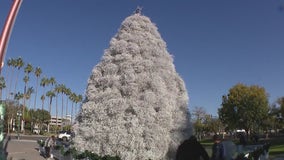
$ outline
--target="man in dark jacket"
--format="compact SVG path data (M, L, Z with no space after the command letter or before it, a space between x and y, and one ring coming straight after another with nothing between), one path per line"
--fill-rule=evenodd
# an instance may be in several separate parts
M211 160L222 160L226 159L224 157L224 147L222 143L221 144L221 139L219 135L214 135L213 137L214 143L212 147L212 155Z
M191 136L191 137L183 142L178 148L176 156L176 160L198 160L202 159L205 160L209 160L209 157L206 151L202 145L198 142L195 136Z

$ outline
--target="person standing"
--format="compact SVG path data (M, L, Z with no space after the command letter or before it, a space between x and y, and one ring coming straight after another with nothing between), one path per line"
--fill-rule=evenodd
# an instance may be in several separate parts
M45 145L45 148L46 158L50 158L51 156L51 147L52 149L55 145L56 144L55 137L53 134L52 136L46 139L45 143L44 147Z
M209 160L209 156L204 148L197 140L195 136L191 136L191 137L183 142L178 148L176 155L176 160Z
M212 155L211 160L222 160L226 159L223 157L225 157L224 154L224 147L222 143L221 142L221 137L218 135L214 135L213 137L214 143L212 147Z

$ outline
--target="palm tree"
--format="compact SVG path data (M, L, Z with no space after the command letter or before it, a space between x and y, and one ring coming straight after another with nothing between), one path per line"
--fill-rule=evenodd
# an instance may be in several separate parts
M42 110L44 110L44 107L45 95L42 95L40 99L41 99L42 103Z
M60 84L59 86L60 94L61 92L62 103L61 118L62 122L63 121L63 117L64 113L63 114L64 110L64 95L66 90L66 86L64 84ZM61 131L63 128L63 126L61 122Z
M23 59L20 57L15 60L15 65L14 63L16 69L17 68L18 69L15 81L15 85L14 92L12 93L16 93L17 89L18 79L20 71L20 70L24 65Z
M27 90L25 89L27 89L29 80L30 80L29 75L33 70L33 67L30 63L28 64L27 65L24 69L25 74L24 81L25 82L24 95L25 95ZM24 96L24 101L25 101L25 97ZM24 102L24 107L25 105L25 104Z
M32 72L34 71L32 70L34 70L32 65L29 63L28 63L24 70L25 73L28 74Z
M55 98L55 94L54 91L51 90L47 92L46 95L48 98L49 96L49 112L51 115L52 109L52 101L54 96Z
M38 88L39 79L41 75L42 71L40 67L36 67L35 72L34 71L36 78L36 85L35 94L34 105L34 109L36 109L37 96Z
M71 93L69 97L69 99L70 99L72 103L71 108L71 126L73 122L73 120L74 108L74 104L76 96L76 94L75 93Z
M24 94L19 92L18 91L15 95L14 93L14 100L15 100L20 104L22 104L20 102L23 98L24 100ZM21 123L20 127L21 125L21 130L23 130L24 126L23 127L23 123ZM23 122L24 117L24 113L22 113L22 121ZM23 107L23 108L25 107L21 105L19 105Z
M26 95L24 95L27 101L28 101L28 105L27 105L28 107L29 105L28 110L33 110L31 109L32 107L31 108L30 103L31 94L35 92L34 91L33 87L29 87L27 90ZM34 116L34 114L30 114L30 117L31 129L33 128L33 124L35 124L35 120L33 116Z
M50 77L49 80L48 80L52 87L53 86L56 84L56 81L54 77Z
M40 99L41 99L42 103L42 108L41 106L42 110L41 108L42 112L44 111L44 107L45 95L42 95ZM42 125L41 123L41 128L40 129L42 130L43 123ZM43 121L44 119L44 117L42 117ZM48 128L48 133L49 131L49 126ZM44 114L42 115L44 116Z
M56 94L56 130L57 132L58 122L58 94L61 93L61 87L58 85L56 85L54 90Z
M27 112L25 112L26 102L26 91L28 90L26 90L28 86L29 76L29 72L30 74L33 70L33 66L31 64L27 64L27 65L24 69L25 75L24 80L25 84L24 91L24 99L23 106L23 110L22 114L23 112L23 117L25 117L25 113ZM24 118L23 120L23 125L24 123ZM23 131L23 128L22 129Z
M81 95L77 95L75 98L76 107L75 108L75 114L77 114L78 103L81 102L82 102L83 98L83 96Z
M19 102L20 102L21 99L23 99L24 95L23 93L17 92L14 96L14 100L15 100Z
M20 104L21 99L25 98L24 97L24 94L19 92L18 91L15 95L14 93L14 101L15 99L18 103L19 102L20 105L21 103ZM22 131L23 125L20 126L22 127L21 129ZM22 106L23 108L25 107L23 106ZM21 114L24 115L24 113ZM23 115L22 118L23 120ZM23 123L22 122L22 124L23 124Z
M51 86L51 89L49 90L53 91L53 97L55 97L54 90L53 86L56 84L56 81L54 77L50 77L48 80L48 84L52 85ZM51 108L50 107L50 109L49 111L51 115ZM50 102L50 106L51 107L51 103ZM51 101L52 103L52 100Z
M69 98L68 98L70 95L72 93L70 88L65 88L64 92L66 96L66 118L68 114L68 104Z
M3 76L0 76L0 100L2 100L2 92L3 88L7 87L6 86L5 80Z
M8 96L7 91L8 93L8 86L7 88L9 77L9 72L10 74L9 70L7 72L6 70L6 75L2 77L5 77L6 85L5 91L5 95L6 99L8 98L7 94ZM11 69L10 65L11 67L11 64L9 62L9 58L6 62L6 64L8 68L9 69ZM2 76L2 72L0 72L1 77Z
M44 77L43 77L40 82L40 87L41 85L43 89L43 93L45 93L45 88L49 83L48 78ZM43 103L44 105L44 102Z
M44 87L43 88L43 90L46 90L44 89L45 87L46 86L49 84L48 78L44 77L41 79L40 86ZM45 91L42 92L44 93Z
M51 87L49 92L48 90L49 94L48 93L49 97L50 98L51 98L50 104L49 107L50 107L49 110L50 116L51 114L51 108L52 98L55 97L54 90L53 86L56 84L56 81L54 77L49 77L51 78L47 79L48 83L48 86L50 83Z
M26 103L27 91L26 87L27 89L27 85L29 80L29 76L27 75L25 75L23 79L24 83L25 83L23 97L23 104L22 113L23 117L22 121L24 121L22 123L24 124L25 111ZM24 128L20 129L23 130L23 129Z
M16 60L11 58L9 58L7 62L8 67L11 68L11 75L9 84L9 88L7 90L6 96L9 100L11 97L9 97L13 95L11 93L12 83L14 78L13 77L14 73L14 69L16 65Z
M53 97L55 97L55 95L54 91L50 90L52 91L48 91L46 94L47 97L49 97L49 112L51 116L51 112L52 106L51 107L52 103ZM48 125L48 133L49 131L49 123Z
M26 100L28 100L28 105L30 110L31 108L30 102L31 94L35 92L34 91L33 87L29 87L27 90L26 95Z

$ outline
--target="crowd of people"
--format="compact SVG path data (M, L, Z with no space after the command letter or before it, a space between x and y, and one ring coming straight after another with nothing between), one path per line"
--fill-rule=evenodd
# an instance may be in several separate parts
M192 135L179 146L176 155L176 160L225 160L225 150L224 146L222 142L222 137L219 135L214 135L213 137L212 154L209 156L207 152L203 146L199 143L196 137ZM44 146L45 152L45 157L50 159L51 155L51 150L56 144L56 139L54 135L51 136L45 140ZM241 145L246 145L246 139L244 134L239 134L238 137ZM252 140L254 141L258 141L258 137L256 134L252 136Z

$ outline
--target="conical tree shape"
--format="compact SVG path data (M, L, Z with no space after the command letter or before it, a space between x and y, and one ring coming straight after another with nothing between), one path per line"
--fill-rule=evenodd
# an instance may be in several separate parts
M137 13L126 18L123 22L117 34L111 39L109 48L105 50L103 57L100 63L95 66L89 79L86 94L86 99L82 105L80 116L77 117L77 126L75 132L74 146L81 151L88 150L101 155L117 155L124 160L162 160L174 159L177 147L184 140L191 134L191 128L189 124L188 97L184 82L176 72L171 55L167 51L166 44L162 39L155 25L151 22L149 18Z

